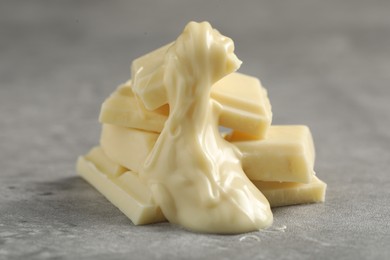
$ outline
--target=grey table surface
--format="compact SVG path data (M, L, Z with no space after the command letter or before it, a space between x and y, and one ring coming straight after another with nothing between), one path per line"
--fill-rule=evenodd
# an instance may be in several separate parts
M0 259L390 259L390 172L390 1L176 1L0 1ZM97 119L101 102L121 83L130 77L129 66L133 59L175 39L189 20L208 20L224 34L235 40L237 54L244 62L240 71L260 78L267 89L273 106L274 124L305 124L310 126L315 140L317 155L315 168L318 176L328 184L326 203L277 208L273 210L275 220L272 229L247 234L223 236L192 233L166 223L146 226L136 226L75 173L75 159L98 143L100 127Z

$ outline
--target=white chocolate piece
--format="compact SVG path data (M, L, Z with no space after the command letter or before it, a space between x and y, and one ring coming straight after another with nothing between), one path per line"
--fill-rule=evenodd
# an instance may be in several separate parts
M211 97L223 106L222 107L219 118L219 124L228 128L244 132L255 137L257 139L264 138L272 120L272 115L270 103L265 90L258 79L241 73L231 73L214 84L211 89ZM161 132L169 113L169 106L165 103L152 111L145 109L142 101L135 97L131 89L130 81L119 87L109 98L105 100L102 106L99 119L101 123L134 128L150 131ZM156 94L147 100L161 98L165 98ZM150 91L154 92L153 85ZM145 93L143 97L149 97ZM149 88L142 90L145 91L149 90Z
M104 124L102 128L100 143L105 153L111 160L120 165L135 172L139 172L140 169L155 143L158 137L157 133L143 131L135 129L116 126L112 125Z
M285 182L272 182L252 181L255 185L265 196L270 203L271 207L275 207L291 205L300 204L311 203L324 202L325 200L326 189L327 185L322 181L315 176L314 176L310 182L306 184L301 183Z
M244 171L251 180L290 182L294 182L309 183L314 173L313 169L314 165L315 155L313 140L309 128L303 125L289 126L271 126L265 139L263 140L254 140L242 141L242 135L235 133L226 137L226 139L234 144L243 154L242 163Z
M109 124L120 126L135 128L148 131L161 132L162 129L169 113L169 106L166 104L152 111L146 109L141 101L134 94L131 88L131 83L128 82L116 88L118 89L103 102L99 118L100 123Z
M157 204L152 200L152 195L148 187L142 182L137 174L128 170L115 178L110 172L110 167L99 168L98 165L110 165L117 169L122 167L109 160L105 155L101 156L102 149L98 146L93 148L87 155L89 156L79 157L77 164L77 172L107 198L113 204L121 210L126 216L130 218L135 225L149 224L164 221L166 220ZM252 181L255 186L262 192L269 202L271 207L287 206L291 205L322 202L325 201L326 188L327 184L314 176L309 184L286 182L274 182Z
M262 87L261 83L257 78L239 73L232 73L220 80L212 86L211 97L222 105L222 108L219 120L220 125L239 131L247 133L259 139L263 138L271 124L272 118L271 106L268 98L266 89Z
M149 189L140 179L137 173L129 171L110 160L104 153L100 146L96 146L85 156L79 158L78 167L78 172L94 186L102 182L106 182L103 186L109 186L116 185L114 190L109 192L119 194L124 191L136 201L145 205L152 205L156 206ZM253 184L262 192L269 202L271 207L276 207L300 204L321 202L325 202L326 187L326 183L314 176L310 182L306 184L302 183L288 182L278 182L252 181ZM165 220L160 209L149 210L149 207L140 209L146 212L135 214L136 210L129 211L125 213L136 225L145 224L145 220L140 220L140 216L145 219L148 219L147 223L151 223L160 222ZM118 207L123 207L121 202L116 196L111 196L110 201ZM115 176L112 169L120 169L121 174ZM108 175L102 179L101 174ZM119 200L113 202L112 200Z
M94 187L108 200L129 218L136 225L148 224L165 221L165 218L161 212L160 208L154 202L146 202L133 194L133 192L126 188L123 188L121 184L118 183L118 179L108 175L96 167L95 162L89 160L82 156L79 156L76 167L79 174Z
M98 170L107 174L108 176L113 177L117 177L127 171L127 169L116 163L108 159L107 155L104 152L100 146L99 146L92 148L85 156L86 160L93 161L95 165Z
M174 43L170 43L160 48L134 60L131 67L132 80L134 84L133 86L133 90L142 101L145 106L148 110L154 110L163 105L168 103L166 91L163 86L164 82L163 80L165 67L164 68L164 63L165 55L168 50Z

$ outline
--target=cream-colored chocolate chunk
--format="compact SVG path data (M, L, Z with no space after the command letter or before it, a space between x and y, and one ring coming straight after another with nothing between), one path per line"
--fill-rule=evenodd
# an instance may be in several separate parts
M264 137L272 121L272 115L270 103L267 94L266 90L262 87L260 82L257 78L239 73L233 73L226 76L212 86L211 91L211 97L222 105L222 109L219 118L220 125L246 133L258 139ZM131 83L129 82L121 86L103 103L99 119L101 123L134 128L150 131L161 132L169 113L169 106L164 102L154 110L147 110L144 105L145 100L138 99L133 93L131 87ZM152 96L163 99L165 96ZM148 90L153 89L148 87Z
M145 106L148 110L154 110L163 105L168 103L166 91L163 85L164 69L164 63L165 55L168 50L174 43L170 43L160 48L134 60L132 63L131 71L133 84L133 90L142 101Z
M220 125L252 135L259 139L264 137L268 129L271 124L272 118L271 106L268 98L266 89L262 87L261 83L257 78L239 73L232 73L222 79L212 86L211 97L222 105L222 109L219 121Z
M109 176L112 177L116 177L122 174L127 171L127 169L120 165L110 160L104 152L102 148L99 146L95 146L97 147L92 148L85 156L86 159L95 163L96 168L105 173Z
M117 88L117 89L110 97L106 99L102 105L99 119L100 123L116 125L118 126L135 128L148 131L160 132L162 129L169 113L169 106L166 104L152 111L148 110L144 107L143 102L136 97L131 88L131 83L127 82Z
M262 192L269 202L272 207L284 206L298 204L313 203L320 202L324 202L325 200L326 189L327 185L322 181L315 176L314 176L310 182L305 184L304 183L284 182L274 182L252 181L258 189Z
M243 153L242 164L244 171L251 180L289 182L294 182L309 183L314 173L313 169L314 167L315 154L313 141L311 133L307 126L299 125L293 125L289 126L271 126L265 139L261 140L244 140L246 136L239 133L234 133L225 138L234 144Z
M155 143L158 137L158 133L149 132L141 130L116 126L112 125L104 124L102 128L100 143L106 155L114 162L138 173L145 160Z
M103 171L96 166L96 162L88 160L86 157L80 156L78 159L76 167L79 174L94 187L108 200L122 212L136 225L148 224L165 221L165 219L159 207L152 201L146 201L136 195L124 185L122 183L122 179L114 178L107 173ZM144 190L148 193L150 191ZM112 162L108 162L110 165Z

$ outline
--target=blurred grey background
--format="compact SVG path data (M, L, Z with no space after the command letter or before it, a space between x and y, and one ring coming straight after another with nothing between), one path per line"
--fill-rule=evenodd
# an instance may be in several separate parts
M365 1L361 0L339 1L300 0L292 1L144 1L2 1L0 8L0 259L283 259L390 259L389 199L390 193L390 1ZM189 20L207 21L235 41L237 55L244 62L240 71L260 78L269 93L274 115L274 124L308 124L313 132L317 151L316 174L328 184L327 201L323 204L306 205L274 209L275 224L272 229L244 235L224 236L191 233L166 223L139 227L133 226L129 220L77 175L74 168L76 158L98 143L100 128L97 120L101 103L118 85L130 77L130 64L133 59L175 39Z

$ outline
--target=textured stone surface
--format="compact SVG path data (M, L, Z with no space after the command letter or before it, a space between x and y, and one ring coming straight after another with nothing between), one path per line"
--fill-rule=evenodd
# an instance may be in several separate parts
M390 206L390 151L390 1L384 1L251 1L152 1L133 1L0 1L0 259L239 259L390 259ZM328 183L327 203L274 209L275 224L272 229L244 235L224 236L191 233L166 223L156 225L136 227L122 214L89 185L77 176L74 167L76 158L98 142L100 129L97 119L101 102L120 83L128 80L131 60L174 39L189 20L208 20L223 33L235 39L237 55L244 61L241 71L261 78L269 92L276 124L306 124L311 127L317 148L316 170L319 177Z

